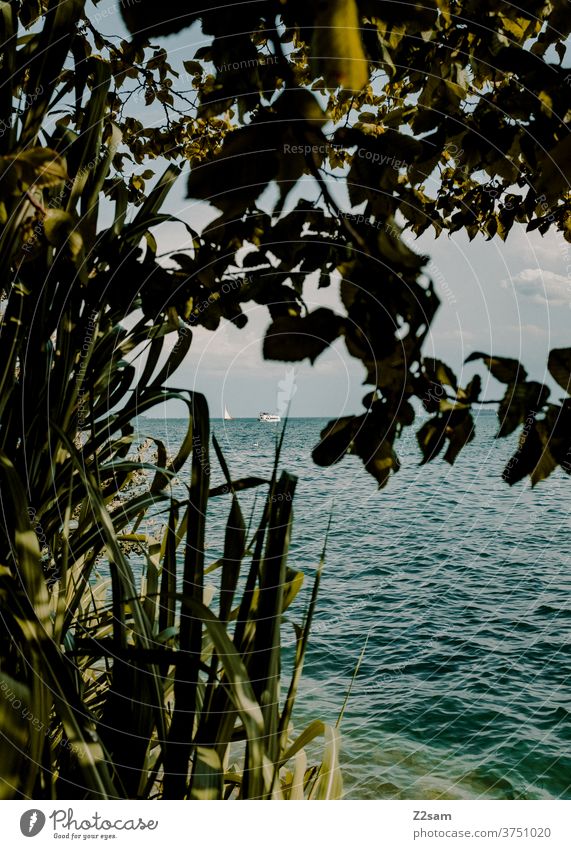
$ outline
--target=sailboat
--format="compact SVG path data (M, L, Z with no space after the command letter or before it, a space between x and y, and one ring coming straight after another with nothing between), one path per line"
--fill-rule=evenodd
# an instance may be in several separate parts
M233 418L230 414L225 404L224 411L224 415L223 417L225 421L233 420Z

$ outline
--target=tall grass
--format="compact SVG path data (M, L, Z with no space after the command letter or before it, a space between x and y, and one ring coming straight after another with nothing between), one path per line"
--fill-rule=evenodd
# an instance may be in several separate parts
M45 127L57 80L62 79L81 2L52 2L42 25L24 43L30 57L25 78L16 73L22 62L14 4L1 4L0 17L6 76L0 95L0 120L12 129L0 137L0 262L3 298L0 333L0 757L2 798L327 798L341 793L336 731L317 721L296 737L290 724L317 595L318 576L306 615L297 625L293 675L283 680L282 617L299 592L304 576L287 566L296 480L279 469L279 450L272 479L234 479L209 431L209 412L204 396L168 385L189 350L192 335L167 307L150 315L136 284L158 270L151 228L167 218L159 211L179 171L170 165L142 206L130 216L123 187L114 188L112 224L101 230L99 210L118 138L102 140L110 73L104 61L91 60L90 83L74 91L82 118L78 136L59 123L51 134ZM152 456L136 455L135 417L172 398L184 402L188 411L188 431L172 460L159 439ZM229 499L223 556L216 563L206 563L207 511L211 497ZM249 539L238 493L253 486L264 492L256 528ZM303 747L320 735L324 741L323 763L309 768ZM226 478L226 486L213 488L210 482L211 444ZM18 120L13 120L14 102L32 91ZM155 535L148 517L164 516L164 530ZM174 496L174 478L186 480L184 497ZM171 353L164 352L168 334L179 334Z

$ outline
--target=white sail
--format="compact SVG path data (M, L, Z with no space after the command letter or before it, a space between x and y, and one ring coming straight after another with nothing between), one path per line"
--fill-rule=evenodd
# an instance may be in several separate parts
M230 414L226 406L224 408L224 420L232 420L233 418Z

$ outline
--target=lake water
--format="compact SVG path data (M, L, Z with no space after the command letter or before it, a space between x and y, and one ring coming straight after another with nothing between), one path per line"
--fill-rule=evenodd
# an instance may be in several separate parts
M421 468L413 437L400 441L401 470L381 493L355 457L325 470L313 465L309 454L326 419L295 419L288 423L281 466L298 476L290 564L307 572L309 588L322 547L330 510L333 518L317 613L294 719L299 729L314 717L335 723L357 661L366 642L365 654L342 722L344 790L348 798L571 798L571 538L569 533L571 481L560 470L533 490L525 483L510 489L499 476L515 442L495 439L496 417L482 414L477 421L477 435L452 468L440 460ZM234 477L270 474L277 427L252 420L214 421L213 426ZM223 537L230 500L226 497L211 500L207 533L213 561ZM173 452L184 436L184 422L176 420L141 420L140 430L165 439ZM254 493L243 493L241 498L246 516Z

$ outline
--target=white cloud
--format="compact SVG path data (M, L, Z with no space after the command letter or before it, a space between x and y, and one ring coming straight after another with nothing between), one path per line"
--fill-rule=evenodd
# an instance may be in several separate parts
M515 333L522 336L530 337L530 336L543 338L548 335L548 329L545 327L530 323L522 324L509 325L504 328L505 332Z
M525 268L509 280L502 281L503 287L513 285L516 292L530 298L537 303L556 305L571 304L571 280L564 275L551 271L538 268Z
M542 236L538 231L526 232L525 225L516 223L512 229L503 247L504 257L516 258L523 263L537 265L560 265L568 260L569 252L569 245L565 240L561 232L556 231L552 228Z
M478 337L476 333L470 330L459 328L446 328L446 329L430 331L428 337L433 342L449 341L450 340L455 341L460 340L468 344L473 343Z

